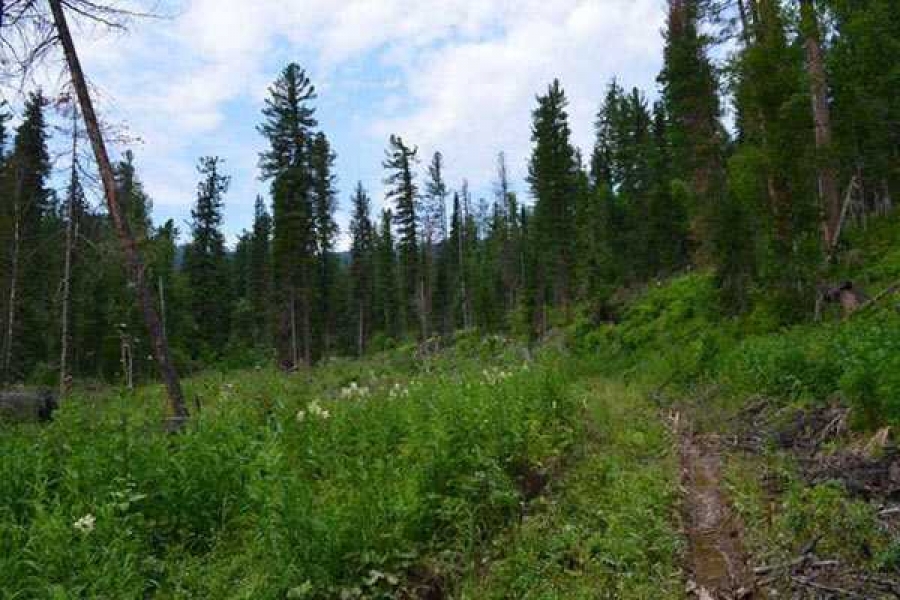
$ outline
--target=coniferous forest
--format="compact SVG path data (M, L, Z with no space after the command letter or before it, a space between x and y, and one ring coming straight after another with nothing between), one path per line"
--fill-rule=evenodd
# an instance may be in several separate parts
M900 226L893 201L900 192L900 9L896 0L664 0L663 61L653 89L628 89L614 76L597 99L592 147L575 147L565 80L534 91L531 123L528 165L511 165L503 151L496 156L493 181L478 185L445 176L454 155L422 155L415 140L396 134L384 139L383 189L338 179L339 156L316 111L333 100L302 64L286 63L270 84L258 120L260 197L236 197L228 156L199 156L189 224L158 220L141 175L141 149L115 140L93 108L89 62L78 62L79 22L140 28L140 15L113 3L78 0L0 0L4 88L56 52L70 80L59 89L25 85L0 106L0 382L19 413L31 390L52 389L52 423L41 405L37 422L0 424L0 598L765 598L896 598L900 592L900 531L895 430L900 424ZM229 243L223 211L236 203L254 207L252 225Z

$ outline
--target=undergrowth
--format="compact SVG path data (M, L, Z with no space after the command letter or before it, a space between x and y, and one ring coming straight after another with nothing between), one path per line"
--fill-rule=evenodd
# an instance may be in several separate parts
M569 600L606 598L625 599L680 598L683 585L679 570L681 542L674 526L677 500L677 458L674 454L674 443L643 390L606 380L587 381L579 395L583 400L591 434L579 451L579 459L547 498L534 506L518 529L496 540L493 560L488 562L484 572L475 571L463 587L462 599L552 599Z
M64 404L52 424L9 426L0 439L0 598L391 598L428 564L431 578L451 577L485 541L508 525L519 514L522 494L518 484L524 473L568 453L581 438L580 408L568 390L569 369L550 356L528 364L499 340L487 339L438 358L417 358L402 349L366 362L335 361L308 374L259 371L205 375L186 382L186 393L199 406L186 431L173 437L160 431L162 390L154 386L127 393L76 396Z

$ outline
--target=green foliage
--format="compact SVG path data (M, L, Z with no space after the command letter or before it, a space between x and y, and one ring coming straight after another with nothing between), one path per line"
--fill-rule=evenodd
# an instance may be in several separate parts
M437 552L450 570L465 565L477 546L500 530L518 513L521 496L517 482L522 471L566 455L581 433L576 400L567 393L564 374L548 357L542 365L522 365L502 340L488 340L475 356L468 350L416 362L405 350L386 354L373 363L332 362L307 377L264 371L207 375L186 382L186 394L201 404L189 428L175 438L160 432L160 388L141 388L133 395L94 397L76 394L47 427L19 426L0 437L0 589L12 596L49 597L55 594L96 597L140 598L151 592L164 597L281 598L285 596L382 598L394 593L409 571Z
M875 507L865 501L850 499L838 483L830 483L811 487L794 487L786 496L784 510L779 517L783 522L775 526L790 533L795 551L818 537L817 551L824 556L839 557L857 564L869 562L873 554L884 550L888 535L878 523Z
M483 574L475 573L465 582L460 598L536 598L559 599L676 597L681 584L677 563L680 545L670 519L677 500L676 464L672 441L641 390L606 381L589 381L581 391L591 435L579 452L577 461L558 484L552 498L529 508L528 518L508 537L500 537L492 547L496 555Z
M786 399L809 399L823 401L840 391L854 409L858 424L866 426L900 422L900 404L897 400L900 389L900 314L875 314L838 325L798 327L772 335L750 337L739 344L722 359L721 374L737 393L759 392Z
M711 276L703 274L691 274L650 285L627 309L620 323L593 330L583 328L584 334L576 343L581 350L606 355L608 370L624 370L628 373L639 372L641 377L662 382L686 384L711 375L716 355L730 342L730 327L724 326L718 311L718 292Z

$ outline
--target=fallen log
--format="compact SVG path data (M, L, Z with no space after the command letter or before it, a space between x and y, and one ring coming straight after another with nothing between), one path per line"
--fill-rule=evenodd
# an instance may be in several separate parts
M29 390L14 390L0 391L0 421L15 422L46 422L51 420L53 412L58 408L57 396L48 389Z

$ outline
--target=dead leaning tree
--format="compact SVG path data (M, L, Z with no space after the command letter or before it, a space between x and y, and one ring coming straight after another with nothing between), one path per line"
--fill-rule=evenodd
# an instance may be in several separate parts
M123 253L130 278L139 302L152 346L153 354L167 391L169 419L167 425L170 430L179 430L189 416L178 376L174 366L165 333L147 281L144 263L117 196L114 173L85 77L73 40L66 15L67 11L81 18L111 29L124 29L124 23L136 13L92 0L0 0L0 46L5 54L11 55L24 74L56 47L61 47L99 171L107 207Z

